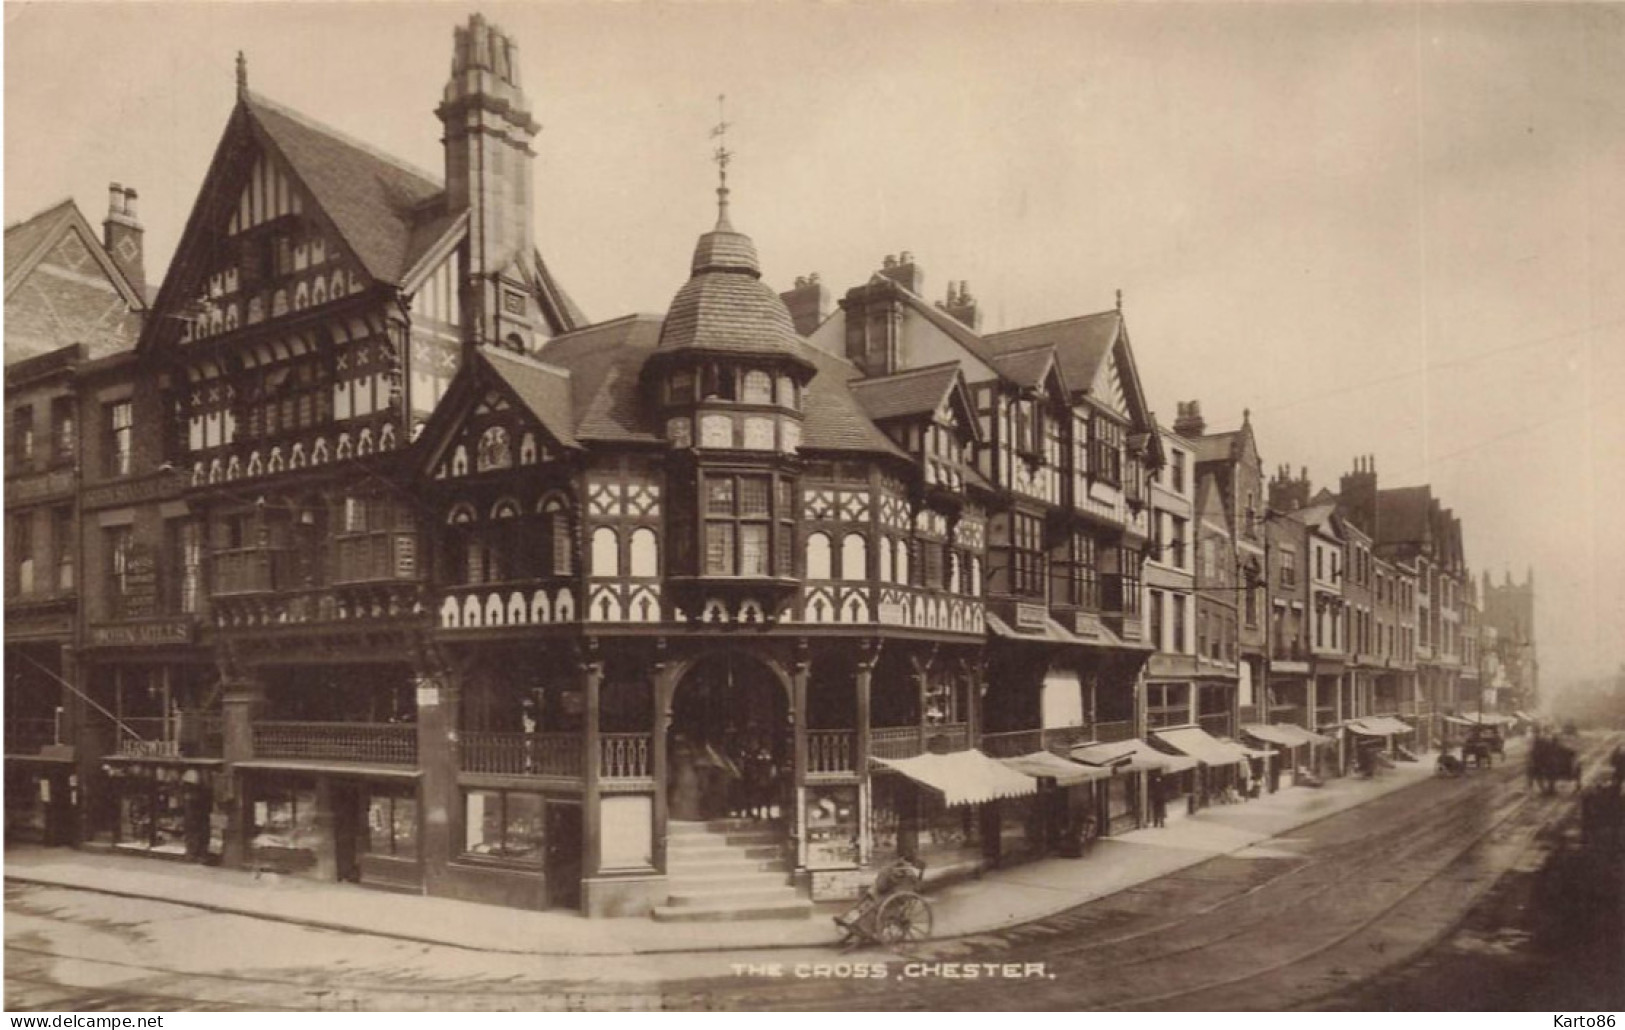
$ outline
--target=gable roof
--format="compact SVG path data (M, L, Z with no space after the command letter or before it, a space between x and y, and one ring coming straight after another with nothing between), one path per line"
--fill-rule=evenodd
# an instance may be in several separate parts
M1019 350L996 353L991 356L990 363L999 373L1020 387L1035 389L1042 386L1051 369L1057 364L1057 353L1054 345L1041 344Z
M1054 347L1064 380L1075 390L1086 390L1093 383L1100 366L1121 334L1123 323L1121 311L1111 310L985 335L981 341L993 352L1006 354L1044 345Z
M532 417L564 447L579 448L571 416L571 385L569 372L498 347L481 347L475 353L524 405Z
M5 293L8 298L53 249L66 233L77 230L89 252L112 284L132 309L145 308L144 299L105 250L100 237L88 223L72 198L66 198L36 214L6 227L4 233Z
M414 244L424 249L437 240L413 239L418 222L432 223L445 214L443 188L434 178L256 93L246 92L241 103L255 122L282 155L374 280L399 283L415 262Z
M850 391L870 418L877 421L889 418L930 414L939 409L959 379L959 364L949 361L918 369L906 370L890 376L859 379L848 384Z

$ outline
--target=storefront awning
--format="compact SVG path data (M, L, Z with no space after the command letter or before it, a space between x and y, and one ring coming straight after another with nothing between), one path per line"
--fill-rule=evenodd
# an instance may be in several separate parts
M168 755L135 755L119 753L105 755L100 758L101 763L196 766L220 766L224 764L221 758Z
M1260 741L1293 748L1305 745L1333 743L1332 739L1309 731L1293 723L1277 723L1275 724L1246 724L1241 728L1244 734Z
M1170 755L1152 748L1145 740L1135 739L1106 743L1086 743L1075 746L1069 753L1073 761L1122 773L1158 771L1167 774L1179 773L1195 767L1198 763L1196 759L1183 756Z
M896 771L922 785L942 794L948 806L984 803L1002 798L1026 796L1036 793L1037 781L1031 776L1016 771L990 758L979 750L972 749L948 754L925 754L905 759L871 759L881 765Z
M1478 724L1471 720L1449 715L1441 717L1445 723L1456 725L1470 727Z
M1414 732L1413 727L1395 718L1384 716L1374 716L1352 721L1348 724L1349 728L1358 734L1383 737L1410 734Z
M1199 727L1190 726L1157 730L1152 733L1154 738L1188 756L1210 766L1221 766L1237 764L1246 757L1237 745L1226 745Z
M1526 722L1533 722L1537 721L1534 716L1532 716L1521 710L1515 710L1513 714L1518 720Z
M1054 779L1059 786L1070 786L1091 781L1111 778L1109 770L1073 762L1047 751L1041 751L1025 755L1000 759L1001 763L1017 772L1028 776Z

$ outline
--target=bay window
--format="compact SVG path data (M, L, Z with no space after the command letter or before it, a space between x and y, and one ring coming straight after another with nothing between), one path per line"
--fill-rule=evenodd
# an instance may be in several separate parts
M753 577L786 576L793 575L793 488L788 480L775 481L771 475L706 475L703 494L704 529L703 566L705 575Z

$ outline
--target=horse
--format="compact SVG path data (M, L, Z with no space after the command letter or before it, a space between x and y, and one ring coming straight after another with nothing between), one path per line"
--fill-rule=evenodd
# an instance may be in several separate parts
M1527 773L1531 787L1538 783L1545 794L1553 794L1558 780L1573 780L1577 792L1582 785L1582 765L1574 749L1549 736L1535 739L1530 749Z

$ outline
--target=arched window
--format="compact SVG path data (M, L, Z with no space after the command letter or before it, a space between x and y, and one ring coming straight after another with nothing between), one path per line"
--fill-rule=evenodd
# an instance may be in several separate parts
M847 533L842 542L842 559L841 578L847 581L868 579L867 558L867 541L861 533Z
M570 522L568 501L557 493L544 496L538 506L542 525L542 567L544 574L559 576L572 575L574 550Z
M894 581L901 584L910 584L909 568L910 569L908 544L904 539L898 539L893 542L894 548Z
M968 581L968 593L972 596L980 596L982 591L982 578L981 559L974 555L969 558Z
M947 555L948 569L948 592L955 594L961 594L961 559L958 553L950 550Z
M619 539L615 530L607 527L599 527L593 531L590 561L590 574L594 577L617 577L620 573L619 548Z
M629 574L634 577L655 577L659 575L657 537L653 529L644 527L633 530L629 542Z
M886 583L893 582L892 555L892 548L889 540L883 537L879 541L878 548L879 568L878 572L880 581Z
M806 578L810 580L831 580L831 546L829 537L823 533L813 533L806 540Z

